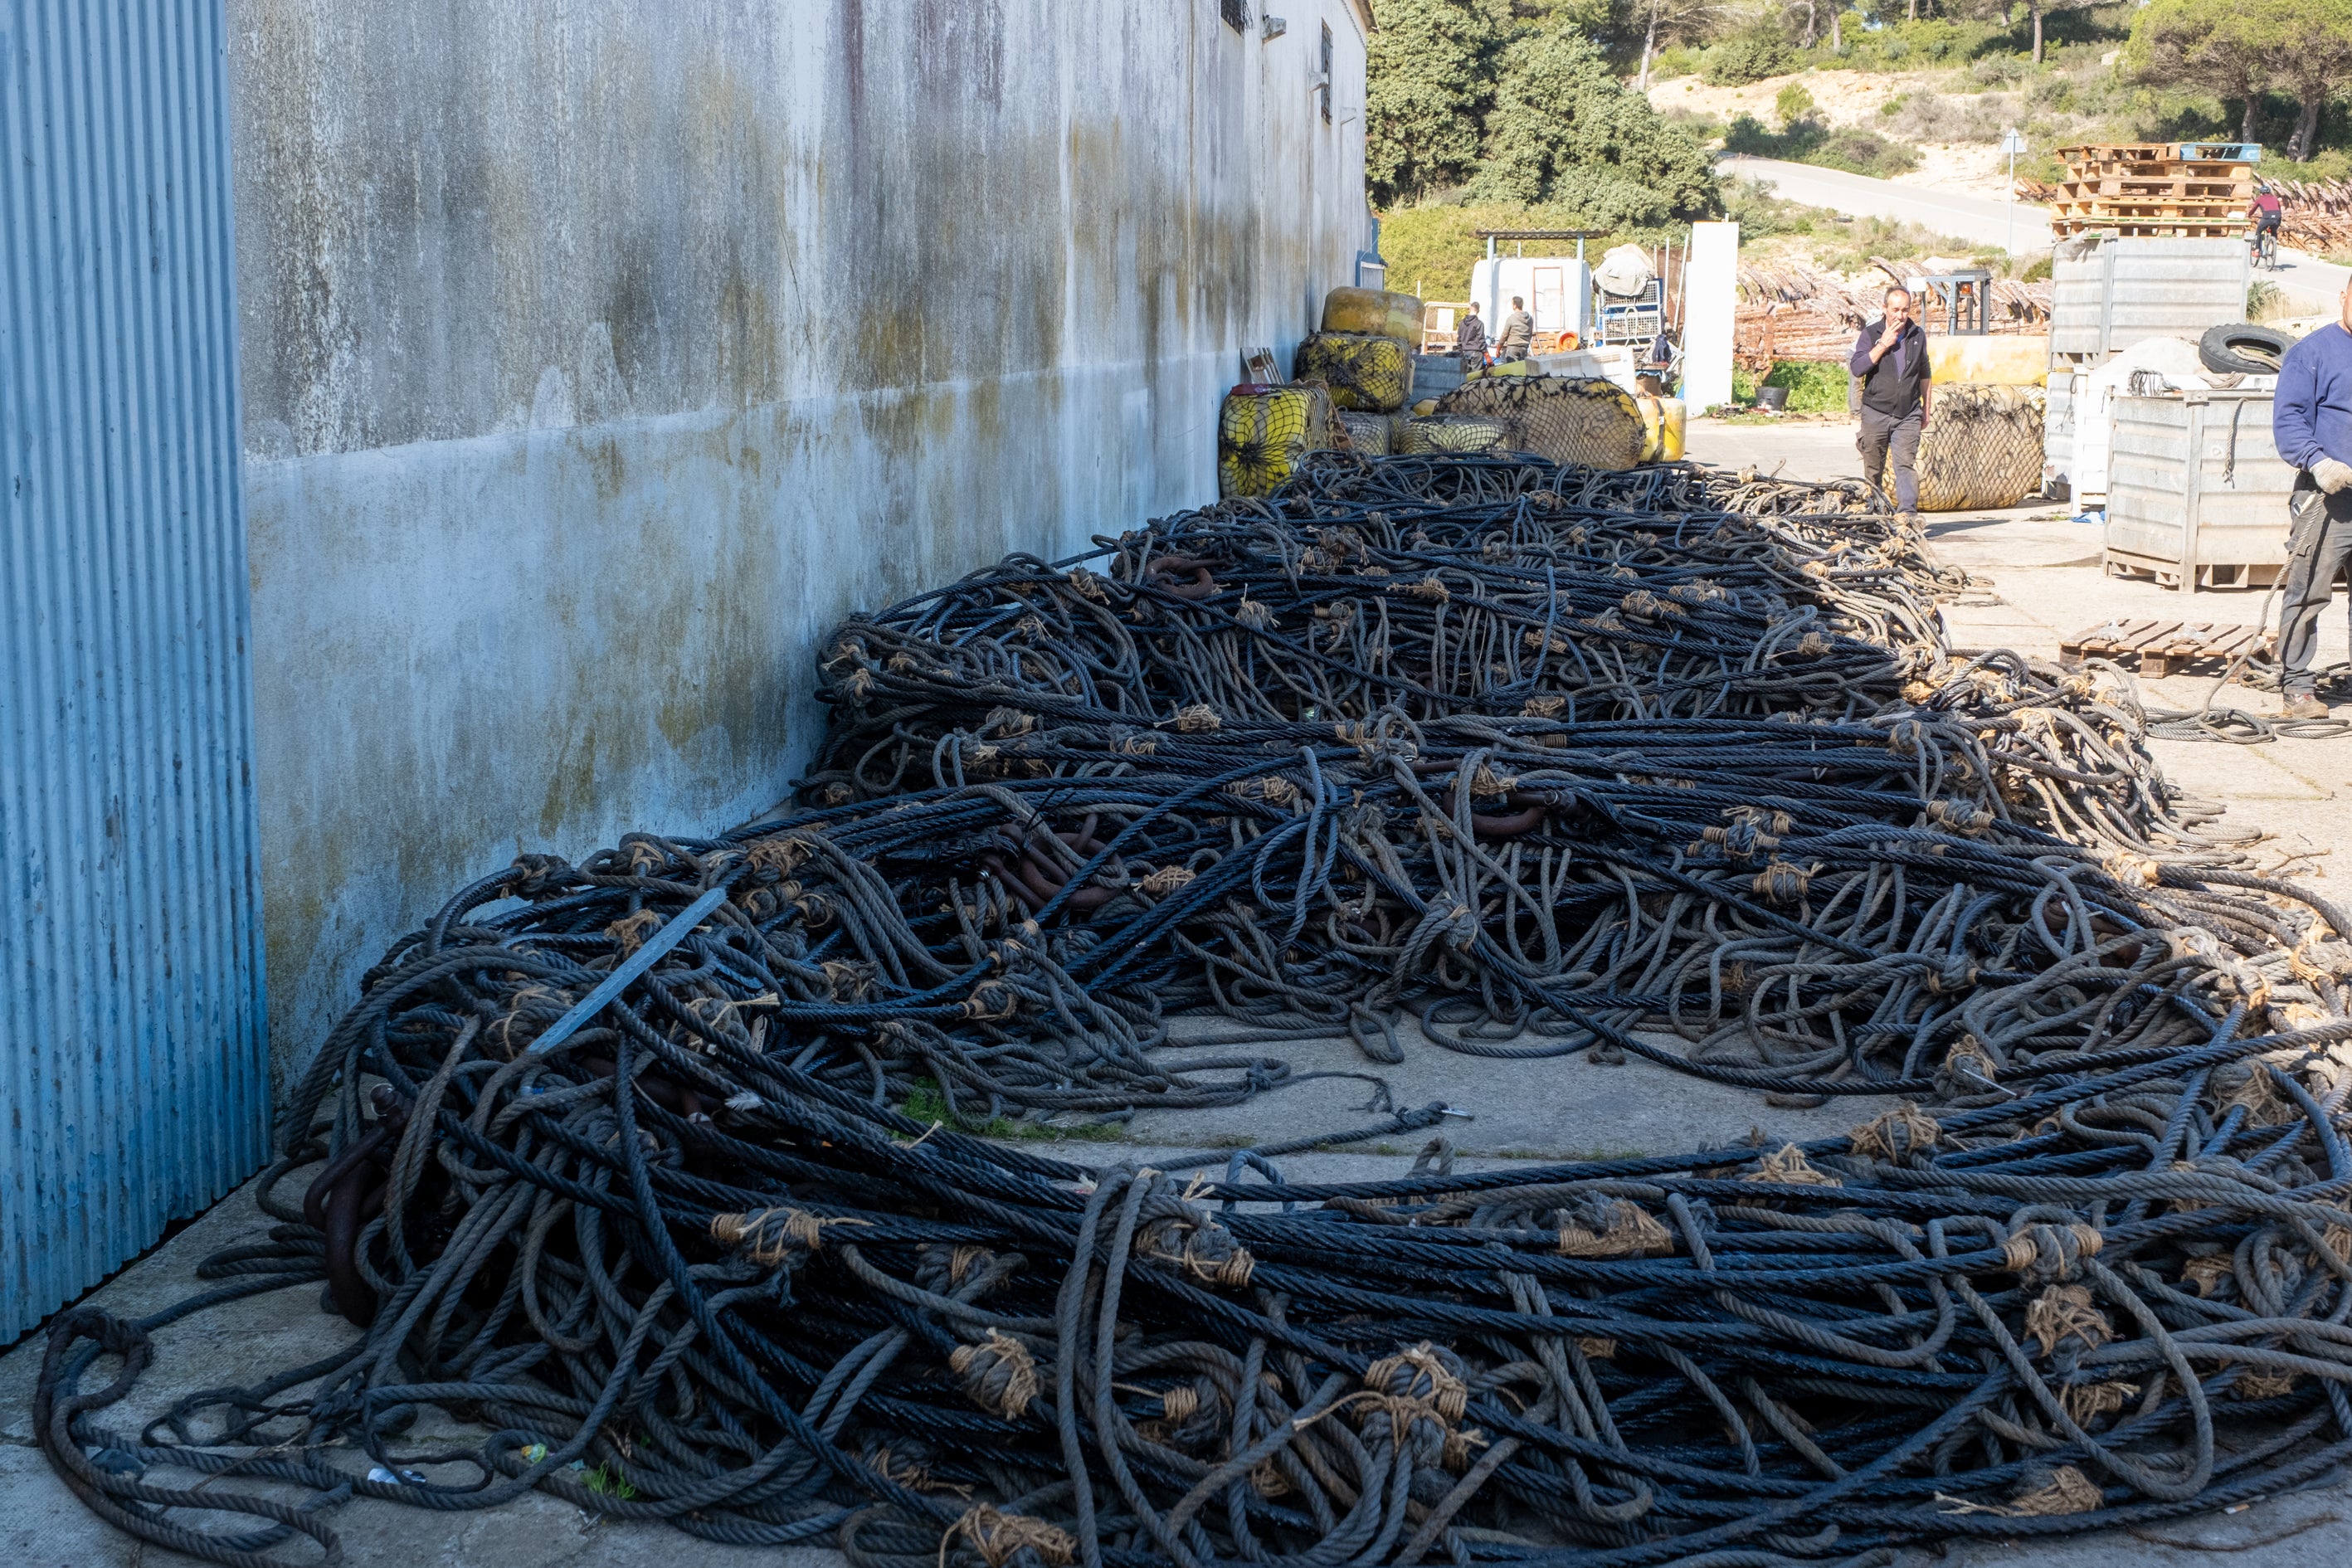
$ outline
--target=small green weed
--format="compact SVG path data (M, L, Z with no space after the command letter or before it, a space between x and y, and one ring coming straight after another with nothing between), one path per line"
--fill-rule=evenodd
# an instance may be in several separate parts
M583 1478L584 1483L591 1491L623 1501L635 1500L638 1495L635 1487L611 1466L600 1466L585 1472Z
M1125 1129L1114 1123L1092 1123L1064 1127L1045 1125L999 1116L979 1121L959 1120L950 1115L949 1103L935 1079L916 1079L899 1110L919 1122L947 1124L967 1133L1007 1141L1060 1142L1113 1142L1124 1140Z

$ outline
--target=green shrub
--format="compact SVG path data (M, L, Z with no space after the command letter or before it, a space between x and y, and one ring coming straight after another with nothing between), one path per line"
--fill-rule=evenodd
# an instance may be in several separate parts
M1699 74L1703 65L1703 51L1690 47L1677 45L1658 51L1652 58L1650 77L1653 83Z
M1790 82L1779 90L1775 98L1774 106L1776 116L1784 128L1809 114L1817 105L1811 93L1800 83Z
M1755 180L1735 180L1727 182L1725 189L1727 216L1739 224L1743 243L1779 235L1811 235L1816 232L1815 218L1826 216L1814 209L1778 197L1769 187Z
M2030 57L2003 54L1990 54L1971 61L1968 74L1969 82L1979 89L2005 87L2021 79L2030 68Z
M1709 84L1718 86L1742 86L1783 73L1794 66L1794 53L1776 26L1749 28L1706 49L1702 58L1702 75Z
M1742 114L1735 119L1724 135L1725 152L1830 167L1881 178L1909 171L1917 166L1917 153L1907 145L1858 126L1832 130L1811 117L1797 119L1780 132L1769 131L1751 115Z
M1911 70L1937 65L1958 65L1982 51L2004 31L1998 24L1957 22L1940 18L1897 22L1874 31L1853 28L1847 36L1853 40L1851 66L1864 70L1892 66Z
M2074 85L2071 78L2062 74L2046 73L2032 79L2026 85L2025 100L2028 108L2063 112L2072 106L2074 97Z
M1849 372L1843 362L1775 361L1761 384L1789 389L1786 411L1793 413L1843 413L1847 409Z
M1678 105L1670 105L1658 112L1664 121L1683 131L1702 143L1720 138L1725 131L1724 122L1711 114Z
M2018 275L2019 280L2027 282L2049 280L2053 277L2053 258L2046 253L2033 258Z
M1805 155L1802 162L1881 178L1907 172L1918 166L1918 156L1913 148L1856 126L1833 132Z

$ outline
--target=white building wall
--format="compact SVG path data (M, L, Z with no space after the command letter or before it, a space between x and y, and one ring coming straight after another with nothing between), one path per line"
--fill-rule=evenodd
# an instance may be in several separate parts
M1213 415L1248 343L1288 353L1362 246L1363 16L1353 0L1281 0L1283 37L1232 30L1210 0L228 0L263 866L275 1063L307 1058L369 964L455 888L530 848L579 855L634 827L689 833L730 826L782 799L821 721L809 693L815 639L851 607L893 601L1019 549L1050 556L1213 493ZM1316 93L1323 26L1334 39L1329 123Z

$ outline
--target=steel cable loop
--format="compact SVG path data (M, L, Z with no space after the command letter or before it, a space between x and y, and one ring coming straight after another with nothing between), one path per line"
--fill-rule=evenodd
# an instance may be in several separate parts
M2352 952L2336 910L2159 776L2128 690L2011 656L1948 657L1934 605L1962 584L1862 493L1667 466L1607 475L1505 458L1318 457L1279 494L1176 516L1060 564L1021 558L845 626L823 653L833 724L798 811L710 839L636 834L576 865L539 855L471 886L379 964L299 1086L262 1197L272 1232L206 1261L200 1295L136 1324L82 1309L55 1324L36 1403L38 1440L74 1490L123 1529L214 1562L299 1564L337 1550L318 1510L355 1493L459 1510L540 1489L589 1510L754 1546L827 1539L875 1568L1225 1562L1858 1563L1944 1536L2035 1535L2181 1515L2292 1485L2352 1455L2352 1156L2338 1123L2352 1080ZM1784 1099L1874 1096L1845 1137L1465 1173L1439 1137L1407 1178L1318 1185L1286 1180L1270 1150L1154 1169L1080 1166L1003 1137L1068 1117L1232 1103L1306 1078L1254 1043L1344 1036L1392 1060L1399 1008L1438 1047L1493 1058L1632 1055ZM134 1432L107 1426L171 1322L247 1293L308 1288L360 1327L347 1350L238 1391L196 1394ZM1432 1128L1367 1071L1387 1117L1345 1139ZM429 1406L490 1435L421 1435Z

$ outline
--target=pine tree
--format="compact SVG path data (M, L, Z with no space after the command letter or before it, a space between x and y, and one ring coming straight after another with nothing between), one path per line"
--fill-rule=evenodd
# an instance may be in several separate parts
M1492 106L1496 63L1513 30L1507 0L1382 0L1369 47L1366 175L1373 202L1381 206L1398 205L1460 184L1470 177L1478 161L1485 120Z
M1705 151L1688 132L1663 120L1642 95L1620 84L1598 47L1570 26L1555 25L1521 37L1506 49L1495 107L1487 119L1485 156L1469 187L1475 198L1572 205L1589 212L1596 227L1639 226L1719 213L1720 195Z

